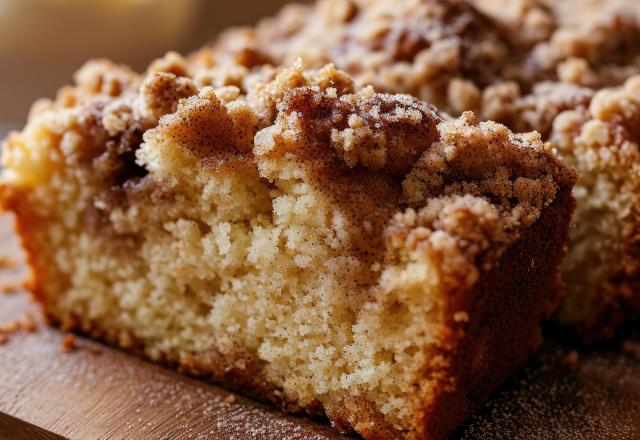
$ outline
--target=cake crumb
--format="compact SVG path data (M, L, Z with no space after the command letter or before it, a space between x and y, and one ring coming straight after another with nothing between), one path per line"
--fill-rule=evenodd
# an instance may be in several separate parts
M34 333L38 329L35 318L32 311L28 311L24 317L14 319L5 324L0 324L0 345L8 343L11 336L22 331L29 333Z
M20 328L21 327L19 319L15 319L6 324L3 329L3 332L10 335L16 333Z
M2 254L0 254L0 269L12 269L16 267L17 265L16 261L10 257L6 255Z
M225 396L224 402L228 404L232 404L236 402L236 398L235 395L232 394L226 397Z
M571 351L561 358L560 363L563 367L574 370L578 367L579 361L579 353L575 350L571 350Z
M32 311L27 311L25 318L21 321L21 326L26 332L31 333L35 333L38 329L36 321Z
M458 311L453 315L453 319L455 323L468 322L469 320L469 314L465 311Z
M20 291L21 289L21 284L18 282L9 281L11 282L5 282L0 284L0 293L6 294L8 295L16 293ZM1 267L0 267L1 270L3 268Z
M102 348L95 346L88 346L87 349L89 352L95 355L99 355L103 353L103 352Z
M65 353L69 353L77 348L76 342L77 338L74 334L68 334L63 338L62 343L62 348Z
M629 340L625 340L622 345L622 350L626 353L630 354L631 355L635 358L639 360L640 360L640 342L636 341Z

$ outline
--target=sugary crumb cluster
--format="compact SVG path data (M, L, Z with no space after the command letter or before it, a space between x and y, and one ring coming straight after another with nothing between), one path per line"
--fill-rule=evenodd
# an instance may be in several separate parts
M195 54L193 59L200 65L217 64L223 60L251 68L258 64L288 65L300 57L307 67L320 67L330 62L352 75L358 85L372 85L379 91L411 94L445 109L459 112L476 109L480 100L480 88L492 82L508 57L508 48L499 29L492 25L490 20L464 1L405 1L396 3L366 0L329 0L310 5L293 4L286 7L274 18L265 20L254 29L233 30L223 35L216 44Z
M620 84L632 75L640 73L640 62L637 48L640 43L639 9L633 0L575 0L559 2L544 0L475 0L470 2L451 0L407 0L395 3L376 0L327 0L308 5L290 4L273 18L264 20L256 27L228 31L214 44L194 54L192 58L197 66L207 68L211 74L199 74L198 79L219 83L223 79L237 83L244 73L265 65L288 65L300 56L306 67L320 67L330 62L350 74L359 86L371 84L379 91L412 94L454 115L472 109L487 120L509 123L518 118L520 106L530 107L532 98L540 104L536 112L549 112L539 100L530 96L537 84L549 81L595 89ZM538 129L530 123L516 121L513 129ZM569 90L564 90L562 102L567 102ZM538 91L534 96L547 93Z

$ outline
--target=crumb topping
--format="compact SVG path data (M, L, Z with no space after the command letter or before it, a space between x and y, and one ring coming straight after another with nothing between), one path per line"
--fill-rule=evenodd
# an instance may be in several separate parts
M141 188L148 187L152 195L157 184L142 184L177 173L176 162L185 170L195 164L203 169L218 170L249 166L270 182L302 173L322 192L340 206L349 222L352 250L364 256L384 255L384 229L389 228L394 244L405 243L407 255L413 255L426 231L432 249L443 249L455 242L458 252L472 268L486 257L487 269L504 248L539 217L542 208L553 200L559 188L572 185L574 177L537 134L515 135L501 124L477 122L471 112L456 121L411 96L378 94L370 87L357 89L348 75L329 65L317 70L304 70L299 62L264 83L257 83L246 93L234 86L198 88L189 76L176 76L188 73L181 60L171 56L155 63L145 77L135 77L118 67L100 62L85 68L78 76L83 81L75 90L77 105L56 114L52 125L65 125L80 135L67 146L93 168L95 177L109 183L109 193L96 199L91 217L107 216L117 204L134 203ZM488 243L504 243L494 248L491 255L484 253ZM396 212L407 214L392 221ZM456 255L451 250L439 254Z
M166 137L162 141L186 148L195 157L214 161L217 154L232 154L249 152L252 147L252 141L255 125L249 116L249 123L245 124L246 118L239 117L232 118L229 111L219 100L213 88L207 86L196 96L191 97L180 102L175 113L169 114L162 118L157 129L153 132L155 136ZM236 114L241 114L242 110L237 106L235 110Z
M490 122L478 123L472 114L466 113L458 121L444 122L439 125L440 140L430 149L425 151L403 182L404 197L411 208L395 216L387 232L393 246L403 246L415 255L437 255L447 275L455 279L464 279L472 285L479 277L478 264L481 256L480 269L489 269L506 245L514 240L522 229L529 226L538 219L543 208L554 199L560 187L573 184L575 176L549 154L549 145L542 144L538 134L514 135L506 127Z
M351 75L358 86L372 84L377 90L393 93L408 93L454 114L460 114L464 111L484 109L483 101L487 98L495 115L496 101L489 98L497 89L515 83L519 94L528 95L537 84L544 81L558 82L595 89L620 84L634 74L639 73L640 10L627 0L605 2L598 0L585 7L584 2L549 2L544 0L420 1L332 0L310 5L290 5L274 18L265 20L256 27L228 31L213 45L191 56L196 65L204 65L208 59L215 64L231 66L230 59L249 71L257 69L258 64L242 62L244 52L250 49L252 60L270 65L289 65L299 56L307 67L318 68L330 62ZM542 132L548 129L548 121L543 120Z
M600 87L620 83L632 73L638 73L638 46L640 42L640 24L637 7L633 6L633 1L594 2L592 8L585 8L583 2L553 2L552 10L559 24L556 30L547 41L541 43L533 49L528 62L536 66L535 70L539 70L538 76L546 73L550 75L555 74L554 69L561 66L563 62L574 59L584 60L591 72L582 76L585 86Z
M238 57L250 47L253 59L266 60L275 65L289 65L299 56L307 67L318 68L330 62L353 76L359 86L371 84L378 90L393 93L408 93L440 106L446 104L450 82L463 78L473 80L467 87L473 89L491 82L508 55L508 49L498 27L466 2L447 0L388 2L365 0L330 0L309 6L289 5L275 18L264 21L253 30L243 29L226 33L217 44L196 54L197 58L219 58Z
M198 90L190 78L179 77L172 73L160 72L154 74L150 74L141 85L140 96L142 104L141 115L152 120L157 120L163 115L176 112L179 100L197 94Z
M500 90L487 91L483 117L488 120L498 120L503 122L512 129L518 132L538 131L546 139L550 133L554 119L563 111L588 107L594 93L592 89L568 83L554 82L542 82L535 85L531 93L522 97L517 93L507 93L507 100L500 96Z
M569 184L575 176L553 157L550 145L542 143L539 133L513 134L505 126L491 122L477 122L473 113L466 113L456 121L442 123L438 128L440 135L440 142L433 148L426 151L403 183L405 195L411 204L415 206L425 202L430 197L458 192L477 194L488 194L494 200L507 205L510 201L525 202L540 209L545 201L553 198L556 186Z
M287 90L283 99L278 105L279 112L276 124L282 124L283 135L291 137L293 141L289 145L299 151L301 146L319 148L325 151L308 151L307 154L330 154L325 146L330 145L339 159L350 169L358 165L371 170L378 170L395 175L404 175L415 162L423 149L431 145L437 137L436 125L442 120L435 109L407 95L382 95L365 88L360 95L349 94L338 97L334 87L323 90L316 86Z

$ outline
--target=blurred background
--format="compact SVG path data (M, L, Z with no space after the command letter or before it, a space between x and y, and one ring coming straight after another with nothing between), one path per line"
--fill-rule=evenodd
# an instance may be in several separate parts
M261 18L278 10L287 1L283 0L23 0L0 0L0 130L22 126L32 102L39 97L54 97L57 89L62 85L70 83L73 74L88 58L105 57L131 66L138 71L143 71L150 61L170 50L186 53L213 39L225 27L256 23Z

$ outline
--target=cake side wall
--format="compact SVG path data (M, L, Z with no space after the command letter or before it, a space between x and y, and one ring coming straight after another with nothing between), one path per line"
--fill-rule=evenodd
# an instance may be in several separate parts
M15 221L14 224L15 232L20 241L20 244L25 253L26 260L30 273L28 278L26 279L23 287L33 295L34 299L44 305L45 316L49 319L53 319L47 312L46 306L47 298L44 280L45 278L45 269L44 262L37 257L39 255L35 238L35 230L41 226L41 223L37 216L30 210L25 202L25 195L9 187L0 185L0 212L13 213Z
M467 336L456 342L457 335L453 331L451 343L457 347L450 354L451 366L448 376L456 378L456 390L448 393L444 388L450 384L443 382L438 398L424 408L425 439L441 439L446 437L455 427L483 404L493 392L512 374L524 365L529 356L541 343L540 321L550 313L560 299L561 284L558 272L558 266L565 253L570 221L574 206L570 188L564 188L557 199L543 212L542 216L502 258L500 265L484 275L472 294L468 292L456 292L449 304L450 327L461 331ZM467 309L469 322L461 322L455 312Z

